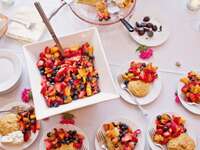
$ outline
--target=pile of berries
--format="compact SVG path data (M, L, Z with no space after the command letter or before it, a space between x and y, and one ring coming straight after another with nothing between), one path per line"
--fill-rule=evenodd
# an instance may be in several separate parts
M161 115L158 115L156 121L155 120L156 126L155 133L153 139L155 142L163 145L167 144L169 141L170 140L179 136L187 131L185 127L184 128L185 120L185 119L181 117L176 115L172 115L165 113Z
M40 129L40 126L36 119L35 112L34 108L33 107L29 108L29 109L18 113L18 121L20 129L20 132L21 130L24 136L24 141L27 142L30 138L32 133L36 134L35 133Z
M100 92L99 88L98 83L99 76L95 68L94 64L93 47L88 43L84 43L84 44L65 49L64 51L64 55L62 55L60 50L56 46L51 48L47 47L40 53L38 63L37 61L37 66L42 76L42 80L41 85L42 86L41 93L44 97L46 101L48 107L57 107L60 105L69 103L75 100L94 95Z
M81 148L83 144L84 136L81 134L77 133L77 131L75 130L71 130L67 131L62 128L56 129L55 127L52 132L48 132L47 134L47 138L44 141L46 146L46 150L52 150L60 148L63 145L68 145L70 147L72 146L73 148L78 150L79 149Z
M138 62L132 61L130 65L129 71L122 75L122 76L125 82L125 84L128 84L129 80L130 81L140 80L146 83L151 83L156 79L157 79L158 76L157 71L157 67L154 67L152 64L152 63L147 64L145 63Z
M133 150L138 142L138 137L137 137L141 132L140 128L134 131L126 124L121 122L110 122L112 123L107 123L103 125L103 128L105 132L106 141L108 144L106 145L111 145L117 149L129 150L129 149ZM109 149L111 149L110 147Z
M187 76L187 77L182 78L181 81L183 84L184 82L184 86L181 88L183 89L181 89L185 96L185 100L189 102L200 103L200 75L198 73L194 72L189 72Z
M153 37L155 32L160 32L162 31L162 27L161 25L158 30L158 27L158 26L152 23L151 22L151 18L147 16L143 18L142 22L136 22L135 26L135 30L138 34L140 36L146 35L144 34L147 33L147 35L150 39L151 38Z

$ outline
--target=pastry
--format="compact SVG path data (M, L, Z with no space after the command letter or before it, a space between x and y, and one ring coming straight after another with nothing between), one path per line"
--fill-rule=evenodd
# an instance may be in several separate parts
M132 94L138 97L143 97L145 96L149 93L150 89L150 84L148 83L143 82L143 81L138 80L136 81L130 81L128 84L128 88Z
M168 150L195 150L195 143L193 139L191 137L184 133L185 134L182 134L178 137L170 140L167 145Z

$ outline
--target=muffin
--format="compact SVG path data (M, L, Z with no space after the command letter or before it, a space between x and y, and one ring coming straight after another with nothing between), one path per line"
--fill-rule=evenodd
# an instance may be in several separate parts
M147 95L149 93L150 89L150 84L148 83L146 83L140 80L136 80L138 81L130 81L128 84L128 88L132 94L138 97L143 97Z
M1 117L0 118L0 135L3 136L7 135L8 134L19 130L19 125L17 121L18 119L17 120L17 115L15 114L9 113L11 114L7 114Z
M167 145L168 150L195 150L195 143L193 139L191 137L184 133L185 134L182 134L178 137L170 140Z

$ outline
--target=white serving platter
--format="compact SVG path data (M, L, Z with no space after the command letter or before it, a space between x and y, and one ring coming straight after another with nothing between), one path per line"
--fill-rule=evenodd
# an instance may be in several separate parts
M35 108L37 119L41 119L58 114L87 106L108 100L115 99L119 97L117 93L108 63L106 58L99 34L96 28L90 28L74 33L70 34L60 38L63 47L70 47L74 45L81 44L85 42L89 42L94 48L95 66L99 74L100 79L99 80L99 84L101 92L93 96L89 97L79 100L74 101L71 103L62 105L56 108L51 108L47 107L46 103L43 97L40 93L41 87L41 76L37 68L36 63L38 59L40 52L47 46L51 47L55 45L53 40L44 41L31 44L24 46L24 53L28 69L29 77L33 94L33 97Z

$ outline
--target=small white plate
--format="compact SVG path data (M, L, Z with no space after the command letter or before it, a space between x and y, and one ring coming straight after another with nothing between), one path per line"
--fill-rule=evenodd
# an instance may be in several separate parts
M187 130L187 133L194 141L197 148L197 141L196 140L197 138L195 134L190 127L187 122L187 119L186 122L185 126ZM154 150L159 150L161 149L155 146L153 141L149 134L147 134L147 140L151 149ZM154 116L151 120L151 122L148 127L148 131L152 129L153 128L155 128L155 124L156 116ZM172 112L166 112L171 115L173 114L177 114ZM167 150L167 149L168 148L164 149Z
M39 131L38 131L34 134L35 133L31 133L32 136L30 138L27 142L23 142L22 144L4 144L0 143L0 148L4 149L5 150L24 150L28 148L28 147L32 145L37 138L39 134ZM12 108L14 106L23 105L27 107L30 107L30 105L18 102L13 102L15 103L11 103L1 108L0 110L8 110Z
M83 144L87 150L89 150L89 141L87 135L82 131L83 130L74 125L70 125L70 124L68 125L58 124L54 126L52 124L52 128L48 128L48 129L44 131L42 137L40 141L40 147L39 145L40 149L38 150L46 150L45 143L44 144L44 139L45 139L48 132L52 131L53 128L62 128L66 130L75 130L79 133L83 135L85 139L83 140Z
M162 84L159 73L157 70L158 76L158 77L151 85L150 91L147 96L142 97L138 97L134 96L135 97L132 98L126 91L122 89L118 83L117 78L116 76L116 79L118 91L122 98L126 101L131 104L136 105L136 104L134 100L133 98L134 98L136 98L139 102L141 105L146 105L153 102L159 95L161 91L162 87ZM130 62L122 66L119 72L119 73L116 74L118 75L123 74L123 73L127 72L130 66ZM143 62L141 61L135 61L138 62ZM145 63L147 63L146 61Z
M200 106L195 106L188 104L189 103L185 101L185 97L181 90L184 85L185 84L179 81L178 86L178 96L180 100L181 104L182 102L183 107L184 107L191 112L195 114L200 115Z
M22 67L19 59L18 56L13 53L6 51L0 51L0 68L2 68L2 70L0 74L0 94L2 94L8 92L19 80L22 73Z
M135 149L133 150L144 150L145 144L145 137L144 130L139 127L140 126L136 124L136 123L129 120L128 119L120 118L121 119L116 119L104 122L98 129L96 135L101 129L101 131L105 131L102 129L102 125L106 123L113 122L121 122L126 124L133 130L141 129L139 130L141 130L141 134L139 134L138 138L138 142ZM96 150L102 150L99 145L98 141L97 140L95 135L95 146Z
M138 43L142 45L149 46L149 47L153 47L161 45L165 42L166 42L169 36L169 30L166 25L161 24L161 23L158 19L151 17L150 16L151 20L149 21L155 25L157 25L159 31L159 27L162 26L162 32L154 32L154 36L151 38L148 37L146 32L145 35L141 36L139 36L137 32L129 32L132 38ZM138 20L138 22L142 22L142 21L144 17L145 16L134 16L130 19L129 23L135 26L135 24Z

